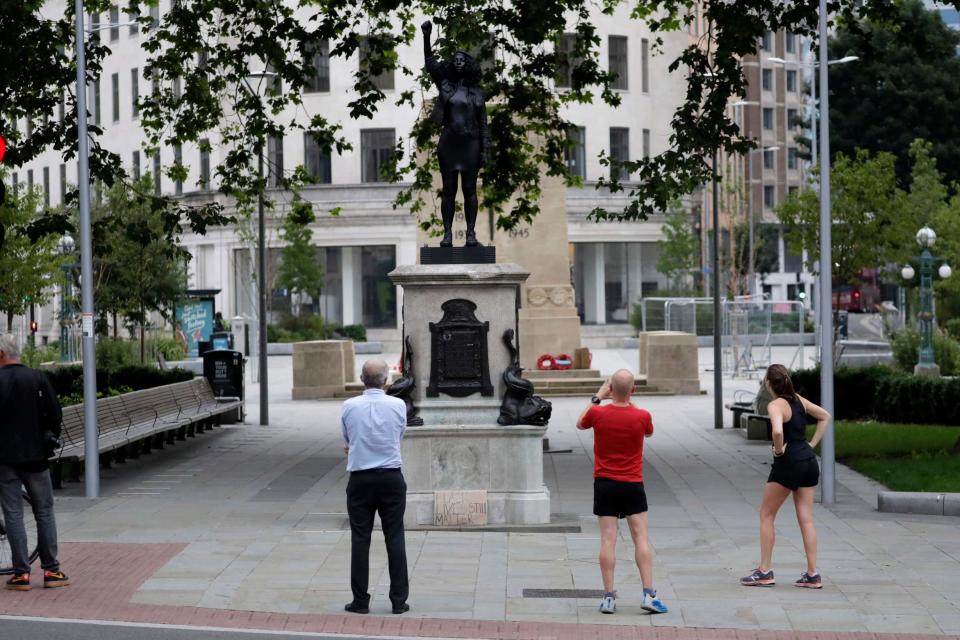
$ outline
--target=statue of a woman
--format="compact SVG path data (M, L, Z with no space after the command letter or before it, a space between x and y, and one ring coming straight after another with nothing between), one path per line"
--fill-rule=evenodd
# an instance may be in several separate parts
M465 246L477 246L475 227L478 210L477 183L479 171L487 162L491 144L487 123L484 94L479 87L480 69L471 56L460 50L448 61L439 61L433 52L431 43L432 23L428 20L421 25L424 41L425 68L439 88L439 94L431 113L431 119L441 126L438 155L442 184L441 209L444 231L441 247L452 247L452 228L459 177L464 199L464 210L467 226Z

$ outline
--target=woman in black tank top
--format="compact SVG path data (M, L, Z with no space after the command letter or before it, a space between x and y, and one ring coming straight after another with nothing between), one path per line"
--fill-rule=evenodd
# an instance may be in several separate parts
M772 365L768 368L764 383L775 398L768 406L773 438L773 459L760 510L761 557L759 567L739 581L745 586L775 586L772 566L772 555L775 538L775 517L787 497L792 493L807 560L807 570L794 585L801 587L818 589L822 587L821 578L816 568L817 539L813 518L813 502L819 478L819 468L814 451L830 424L831 416L823 409L795 393L787 368L781 365ZM816 432L809 442L805 439L808 416L817 422Z

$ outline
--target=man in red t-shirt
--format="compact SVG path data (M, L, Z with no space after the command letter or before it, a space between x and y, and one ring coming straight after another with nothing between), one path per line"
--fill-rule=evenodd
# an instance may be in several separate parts
M630 400L634 387L634 377L631 371L622 368L603 384L579 418L577 428L594 430L594 514L598 516L601 535L601 546L599 559L604 587L604 595L600 608L601 613L616 613L616 593L614 589L615 549L618 533L618 518L626 518L635 547L635 560L641 575L643 590L642 608L653 613L666 613L668 609L657 596L652 584L652 556L647 537L647 504L642 475L644 438L653 435L653 425L650 413L633 405ZM612 398L612 403L602 406L601 402Z

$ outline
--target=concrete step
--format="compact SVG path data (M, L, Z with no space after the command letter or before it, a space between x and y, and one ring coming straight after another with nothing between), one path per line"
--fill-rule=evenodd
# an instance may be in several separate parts
M596 389L579 391L567 390L546 390L536 389L535 394L544 397L590 397L595 393ZM634 393L632 397L645 396L671 396L675 395L674 393L660 390L652 391L641 390Z

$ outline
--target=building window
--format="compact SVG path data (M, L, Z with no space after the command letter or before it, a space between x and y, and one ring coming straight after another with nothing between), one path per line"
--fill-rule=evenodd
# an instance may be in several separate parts
M137 68L133 68L131 71L131 103L132 117L136 118L139 114L139 107L138 103L139 97L139 72Z
M785 49L787 53L795 53L796 49L796 35L790 32L785 33Z
M774 169L774 151L769 149L763 149L763 165L764 169Z
M773 35L770 31L764 33L761 40L761 49L768 52L772 50L772 45Z
M178 144L173 146L174 156L174 164L178 169L182 164L182 146ZM182 195L183 191L183 183L181 179L177 178L175 181L175 195Z
M34 174L32 169L28 169L27 174L27 193L32 192L34 184Z
M644 158L649 158L651 154L651 133L649 129L642 129L642 149Z
M119 78L119 74L115 73L111 75L111 88L112 94L111 98L112 102L112 118L115 123L120 120L120 99Z
M49 208L50 204L50 174L49 167L44 167L42 171L43 179L43 198L45 207Z
M361 131L362 182L382 182L382 172L391 161L394 153L395 137L394 129L370 129Z
M153 155L153 185L155 194L160 196L161 192L162 181L161 160L160 152L158 148Z
M762 89L768 91L773 91L773 73L771 69L762 69L761 74L761 81Z
M91 90L92 92L91 109L93 112L94 124L98 125L101 124L101 99L100 80L98 79L93 82Z
M280 186L284 172L283 139L273 136L269 136L267 142L267 160L268 186L272 187L276 187Z
M91 13L90 16L90 36L91 40L100 40L100 13Z
M792 186L788 187L788 193L789 197L793 198L797 197L797 196L799 192L799 187L795 186Z
M360 51L360 71L363 73L370 73L370 79L374 86L382 91L394 89L394 69L384 69L381 73L374 75L368 71L369 64L368 60L370 48L369 43L369 37L365 37L361 42Z
M561 35L556 47L558 59L557 64L557 75L555 81L556 86L562 88L571 88L573 85L573 70L580 61L573 55L577 45L577 34L565 33Z
M173 96L175 101L179 102L182 94L182 85L180 77L174 77L172 80L172 90Z
M119 40L120 29L119 24L119 8L115 6L110 8L109 12L110 28L110 41L114 42Z
M19 195L19 174L16 172L12 172L12 185L14 194Z
M199 141L200 153L200 178L199 183L202 190L209 190L210 186L210 144L208 139L203 139Z
M323 184L330 184L332 181L332 166L330 149L321 147L311 133L304 133L304 141L305 167L307 174L317 182Z
M649 92L649 40L645 38L641 40L641 90L645 93Z
M139 34L139 25L136 21L138 14L128 14L127 19L130 23L129 30L129 36L133 37Z
M773 108L763 108L762 113L762 122L764 130L773 130L774 126L774 113Z
M33 137L33 133L34 127L32 118L28 117L25 122L26 133L26 137L28 140Z
M62 97L60 102L58 106L58 122L63 123L65 116L65 97Z
M792 147L788 149L787 165L788 169L797 169L798 165L798 151L796 147Z
M787 110L787 124L788 128L795 128L801 126L799 119L798 112L796 109L791 108Z
M156 30L159 26L160 22L160 15L159 6L151 6L149 9L149 15L151 19L151 28Z
M132 176L135 181L139 181L141 177L140 154L140 150L132 151Z
M610 86L614 89L623 90L628 90L628 69L627 36L615 36L611 35L608 39L608 60L609 72L615 76Z
M610 159L611 179L616 180L629 180L629 174L625 168L619 163L629 160L629 129L624 127L611 127L609 132L610 142Z
M389 280L388 274L396 268L396 247L392 245L377 245L353 248L354 252L360 252L361 290L362 302L361 307L363 324L368 327L382 327L395 328L397 324L397 316L396 287Z
M763 190L763 202L765 208L773 208L775 205L775 187L772 185L764 185Z
M61 204L65 204L67 199L67 171L66 164L61 164L59 168L60 188L60 200Z
M328 39L322 39L313 46L311 52L313 74L307 80L304 90L306 92L330 92L329 46Z
M790 92L797 92L797 72L794 70L788 70L786 73L786 90Z
M570 144L565 148L565 158L568 171L571 175L576 176L582 179L586 179L585 168L585 127L570 127L567 131L567 139Z

